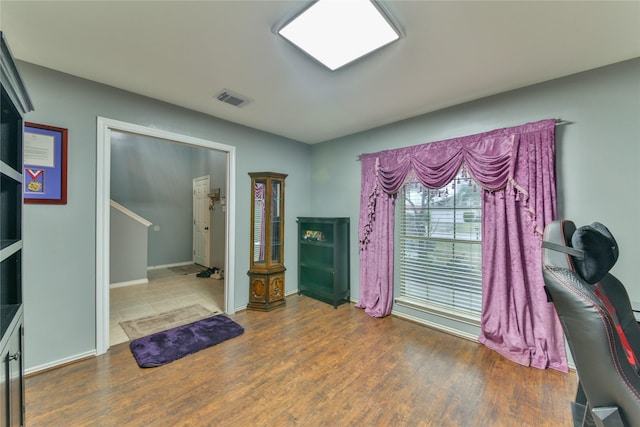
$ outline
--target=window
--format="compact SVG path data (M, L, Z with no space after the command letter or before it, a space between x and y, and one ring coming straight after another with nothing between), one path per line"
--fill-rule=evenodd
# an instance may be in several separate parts
M442 189L428 189L418 182L407 182L400 194L400 296L399 300L421 308L473 320L480 320L482 298L481 251L482 232L481 227L481 189L462 168L454 180Z

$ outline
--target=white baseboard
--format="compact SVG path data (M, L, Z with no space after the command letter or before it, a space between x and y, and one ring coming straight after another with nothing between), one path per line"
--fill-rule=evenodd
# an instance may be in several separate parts
M25 369L25 375L28 375L44 371L64 365L84 359L97 356L96 350L92 350L87 352L71 356L31 368Z
M148 280L149 279L146 278L142 279L134 280L130 281L113 283L109 285L110 289L128 286L148 283Z
M473 334L464 332L433 322L414 316L409 315L405 313L399 312L392 310L392 315L411 321L415 323L421 324L440 331L462 338L466 339L471 341L478 342L478 337Z
M149 266L148 265L147 270L152 270L165 268L178 267L194 264L194 262L192 261L186 261L184 262L175 263L160 265Z
M478 337L473 334L447 327L437 323L431 322L427 320L401 312L392 309L391 315L416 323L450 334L461 338L476 342L478 342ZM352 299L351 302L357 305L359 303L359 299Z
M300 293L298 289L296 289L290 292L285 294L286 297ZM357 299L350 298L350 303L356 304L360 301Z

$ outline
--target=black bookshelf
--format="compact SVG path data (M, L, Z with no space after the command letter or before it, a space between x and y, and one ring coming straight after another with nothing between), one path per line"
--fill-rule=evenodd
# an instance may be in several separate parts
M0 413L0 424L10 426L24 426L24 342L22 283L22 262L23 258L22 231L23 183L23 155L24 115L33 108L5 39L4 34L0 31L0 114L0 331L1 335L0 350L0 358L2 365L0 403L3 409Z

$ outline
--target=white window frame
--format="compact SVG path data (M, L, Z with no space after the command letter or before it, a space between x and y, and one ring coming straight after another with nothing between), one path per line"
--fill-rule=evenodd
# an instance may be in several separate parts
M461 228L476 231L476 235L459 238L425 230L425 236L418 236L414 233L405 234L406 227L413 225L408 223L404 205L405 197L404 190L410 186L414 186L414 193L422 187L415 179L407 182L399 194L396 225L399 231L398 247L400 255L399 282L399 291L395 301L399 305L475 326L480 326L482 300L481 257L481 224L477 215L481 215L482 210L481 201L481 187L471 179L463 168L458 174L447 186L440 190L431 190L431 195L438 192L443 193L447 192L456 193L456 186L459 190L461 185L473 188L478 197L472 197L472 206L465 207L455 203L450 207L445 208L437 207L433 200L438 199L432 197L431 205L425 208L433 213L452 214L453 221L449 224L453 227L453 235L457 228L454 223L459 224L464 223L464 212L475 212L474 219ZM473 271L465 285L473 286L480 294L473 293L468 297L471 301L469 309L461 309L454 306L436 302L427 298L416 297L416 294L439 288L437 283L427 283L427 278L419 278L422 272L416 271L415 256L417 242L423 246L427 245L440 244L444 245L460 243L468 246L475 257L470 262L473 266L466 271ZM410 252L414 253L413 261L406 260ZM459 292L454 285L447 291ZM419 256L423 256L422 249L417 249ZM478 249L473 249L471 245L478 245ZM411 281L417 288L406 282ZM430 220L428 227L432 225ZM465 272L460 275L465 276Z

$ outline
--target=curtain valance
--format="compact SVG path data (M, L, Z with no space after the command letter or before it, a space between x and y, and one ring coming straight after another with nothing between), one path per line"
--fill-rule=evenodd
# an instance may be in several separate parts
M530 175L536 168L531 167L532 162L536 163L541 152L528 144L532 138L527 134L534 133L538 138L542 132L544 140L554 140L555 121L550 119L514 127L501 129L483 133L370 154L361 155L363 170L368 169L372 174L368 190L369 205L375 205L376 189L392 195L398 192L409 176L418 180L426 187L437 189L443 187L453 179L463 165L474 180L484 189L490 191L497 191L505 188L519 200L524 194L524 201L531 213L535 217L535 206L541 204L536 200L532 207L528 205L529 198L536 190L529 185L535 182L535 171L532 182ZM361 245L366 244L370 233L372 216L367 214L367 218L361 218L359 238ZM541 235L545 224L536 224L534 231Z

